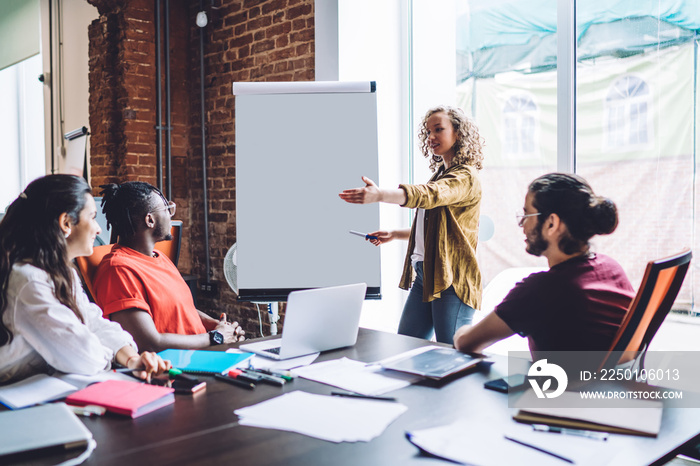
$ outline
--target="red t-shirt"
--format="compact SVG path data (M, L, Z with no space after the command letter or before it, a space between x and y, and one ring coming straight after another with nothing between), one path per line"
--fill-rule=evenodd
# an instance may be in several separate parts
M607 351L635 295L634 291L622 267L610 257L592 254L571 259L556 265L546 272L534 273L518 283L495 309L496 314L515 332L528 338L531 352L544 351Z
M95 300L102 309L105 317L120 311L134 308L146 311L152 318L159 333L189 334L200 334L207 333L196 308L189 288L176 267L166 255L156 252L156 257L147 256L127 247L116 245L102 260L95 273L94 280Z

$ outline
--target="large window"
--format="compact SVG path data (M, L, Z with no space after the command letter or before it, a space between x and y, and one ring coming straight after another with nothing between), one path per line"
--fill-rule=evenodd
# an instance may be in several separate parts
M587 179L600 194L610 197L617 203L620 217L619 227L613 235L596 238L594 246L620 261L635 287L640 283L646 262L695 246L696 210L696 180L694 139L698 133L695 83L697 79L697 32L700 27L700 9L687 3L664 0L642 2L615 0L613 6L577 1L576 171ZM691 267L674 307L677 312L693 313L694 290L700 290L700 285Z
M43 111L43 91L42 84L37 78L41 73L41 55L35 56L8 67L0 71L0 93L3 97L3 103L0 107L0 139L3 145L0 157L2 168L0 172L0 212L4 212L7 206L30 181L45 174Z
M478 257L486 287L498 274L512 268L543 267L544 262L524 252L522 232L512 215L521 210L529 181L551 171L575 171L589 180L597 192L616 200L622 217L618 232L596 240L593 247L618 259L637 287L646 262L689 246L695 249L700 218L695 214L698 201L697 155L698 139L698 81L700 10L686 2L619 0L604 2L576 2L576 24L569 24L569 0L411 0L407 2L373 2L362 0L338 0L340 35L349 37L339 54L341 71L348 51L353 50L352 73L340 74L341 81L361 72L363 79L388 78L380 86L380 139L391 137L391 161L379 170L384 180L421 183L430 175L416 145L417 127L426 109L440 103L458 105L474 118L486 142L484 168L481 175L483 190L482 212L495 222L495 236L478 246ZM692 266L677 302L679 309L692 312L695 290L700 290L700 280ZM395 256L382 255L382 278L392 276L383 289L391 289L405 249L394 246ZM382 209L383 228L410 222L410 218L389 218L397 209ZM366 26L364 7L381 4L373 13L371 27ZM399 98L382 109L382 92ZM402 299L395 299L389 312L398 318ZM357 37L364 38L373 42L359 51ZM376 40L382 30L390 33L390 38L380 44ZM393 118L381 118L388 108L396 112ZM562 52L561 43L572 43L571 51ZM385 158L380 149L380 167Z

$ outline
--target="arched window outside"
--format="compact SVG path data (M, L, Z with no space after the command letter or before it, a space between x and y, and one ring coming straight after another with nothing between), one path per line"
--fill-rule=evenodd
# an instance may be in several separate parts
M635 150L652 142L651 126L649 121L651 97L649 87L645 81L636 76L628 75L618 79L611 85L605 100L605 113L606 117L605 134L605 148L612 150Z
M505 157L513 159L522 159L535 156L537 147L536 141L537 125L537 107L532 97L526 94L518 94L508 98L503 108L503 133L502 137L503 147L503 153Z

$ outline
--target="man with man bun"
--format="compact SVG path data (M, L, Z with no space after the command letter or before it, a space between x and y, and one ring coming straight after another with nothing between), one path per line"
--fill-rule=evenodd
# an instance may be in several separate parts
M530 185L525 199L524 214L517 217L526 237L526 252L536 256L544 256L548 261L549 271L532 274L517 284L494 310L475 326L462 326L455 334L454 345L458 350L477 353L494 343L516 333L528 338L530 350L533 355L539 351L607 351L634 297L634 291L623 269L613 258L591 252L589 241L595 235L612 233L618 225L617 207L612 200L595 195L589 184L576 174L551 173L535 179Z

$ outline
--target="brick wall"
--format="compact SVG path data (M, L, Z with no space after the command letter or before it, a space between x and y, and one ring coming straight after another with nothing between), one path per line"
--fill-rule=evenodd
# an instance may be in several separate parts
M238 302L226 284L222 269L224 256L235 240L235 102L230 83L237 81L301 81L314 79L314 29L313 0L215 0L203 2L210 21L204 29L204 71L207 178L211 279L219 284L219 294L210 296L199 295L199 307L216 315L222 311L241 322L249 334L258 335L258 314L253 305ZM92 185L130 180L141 180L157 185L155 35L155 4L153 0L88 0L99 9L100 17L89 27L90 47L90 108ZM185 224L180 264L180 271L198 275L205 280L204 219L203 202L200 79L200 29L194 24L200 2L170 2L172 123L172 179L173 199L178 205L177 217Z

